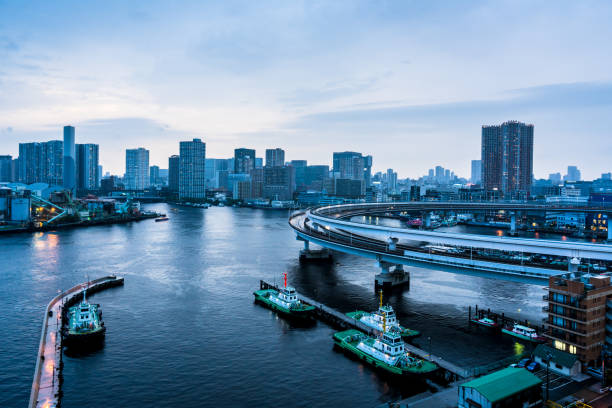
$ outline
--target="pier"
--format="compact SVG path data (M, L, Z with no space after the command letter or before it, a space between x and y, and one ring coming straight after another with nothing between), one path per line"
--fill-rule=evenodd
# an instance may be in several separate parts
M62 346L61 341L62 317L64 308L76 303L82 295L83 290L87 289L89 293L95 293L108 288L124 285L124 278L111 275L80 284L59 294L50 301L46 308L44 317L35 370L28 408L53 408L58 406L61 393Z
M314 314L318 319L331 325L332 326L347 329L353 328L361 331L371 336L375 336L380 332L369 327L357 320L349 317L342 313L302 294L298 294L298 300L316 307ZM459 379L460 378L467 378L472 376L472 370L460 367L438 356L433 355L428 352L406 342L405 345L406 349L411 353L419 357L433 362ZM280 290L276 286L261 280L260 283L260 289L269 289Z

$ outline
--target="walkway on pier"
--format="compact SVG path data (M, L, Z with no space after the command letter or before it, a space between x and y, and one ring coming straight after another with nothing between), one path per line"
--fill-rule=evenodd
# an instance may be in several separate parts
M88 288L88 293L94 293L109 287L124 285L124 278L115 276L107 276L88 282L82 283L54 297L47 306L43 323L30 399L28 407L53 408L58 406L60 394L60 381L62 354L61 336L63 307L76 302L84 289Z
M349 317L340 312L304 295L298 294L299 301L312 305L316 307L315 313L318 318L333 325L345 328L353 328L369 334L373 336L378 334L378 331L369 327L357 320ZM421 358L434 362L440 367L452 373L458 377L463 378L471 377L471 371L467 369L460 367L437 356L431 354L409 343L405 343L406 349L411 353ZM264 281L260 281L260 289L270 289L279 290L277 287Z

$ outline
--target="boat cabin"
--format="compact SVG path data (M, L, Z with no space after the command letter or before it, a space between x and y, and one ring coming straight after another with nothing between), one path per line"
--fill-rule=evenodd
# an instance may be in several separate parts
M513 329L514 332L528 337L538 337L537 333L535 329L520 325L516 324Z
M298 301L296 289L292 287L288 287L281 289L281 290L278 295L279 298L284 301L290 303L294 303Z
M382 352L393 356L397 356L403 354L404 350L404 343L401 338L399 334L391 332L387 332L383 334L382 338L375 342L375 348Z

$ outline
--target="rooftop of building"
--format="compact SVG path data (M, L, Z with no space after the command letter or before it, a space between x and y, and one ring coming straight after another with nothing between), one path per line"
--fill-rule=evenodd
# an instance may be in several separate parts
M612 273L606 272L608 273L595 274L587 272L580 272L570 272L550 277L550 285L559 286L565 286L569 282L575 282L584 285L584 289L588 290L599 289L610 286L610 277Z
M540 357L544 362L548 357L549 353L551 357L551 362L558 364L565 367L572 367L578 359L577 355L565 352L562 351L544 344L539 344L536 348L533 353L534 357Z
M542 380L530 372L523 368L509 367L481 377L463 384L462 387L471 388L475 389L489 401L493 403L501 400L527 389L541 384Z

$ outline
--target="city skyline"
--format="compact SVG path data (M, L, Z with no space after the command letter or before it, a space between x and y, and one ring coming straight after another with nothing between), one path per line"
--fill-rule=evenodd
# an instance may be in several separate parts
M272 3L266 8L244 3L218 6L187 3L181 10L169 10L165 4L129 5L119 11L91 4L91 9L41 3L27 11L6 3L0 16L0 55L4 60L0 84L0 105L0 144L6 147L2 154L17 155L17 142L60 139L59 127L71 122L88 141L99 145L103 167L117 175L122 167L123 142L129 136L132 146L143 146L152 152L151 163L163 167L168 156L178 153L178 141L200 138L208 144L210 157L231 157L234 147L243 146L260 151L278 145L287 151L287 160L306 159L313 163L329 164L328 152L350 150L367 152L376 158L375 170L395 169L401 177L417 177L438 163L468 177L471 160L479 158L480 126L516 120L534 124L538 128L534 152L534 174L541 179L571 163L580 166L584 178L592 179L609 169L602 168L612 149L609 138L612 79L606 50L611 28L606 24L612 14L612 5L598 2L597 7L567 2L552 10L544 5L505 3L444 4L415 6L402 3L335 5L304 5ZM490 30L500 16L518 16L501 30ZM47 16L60 13L75 22L69 26ZM432 18L439 23L432 32ZM457 30L467 24L472 30Z

